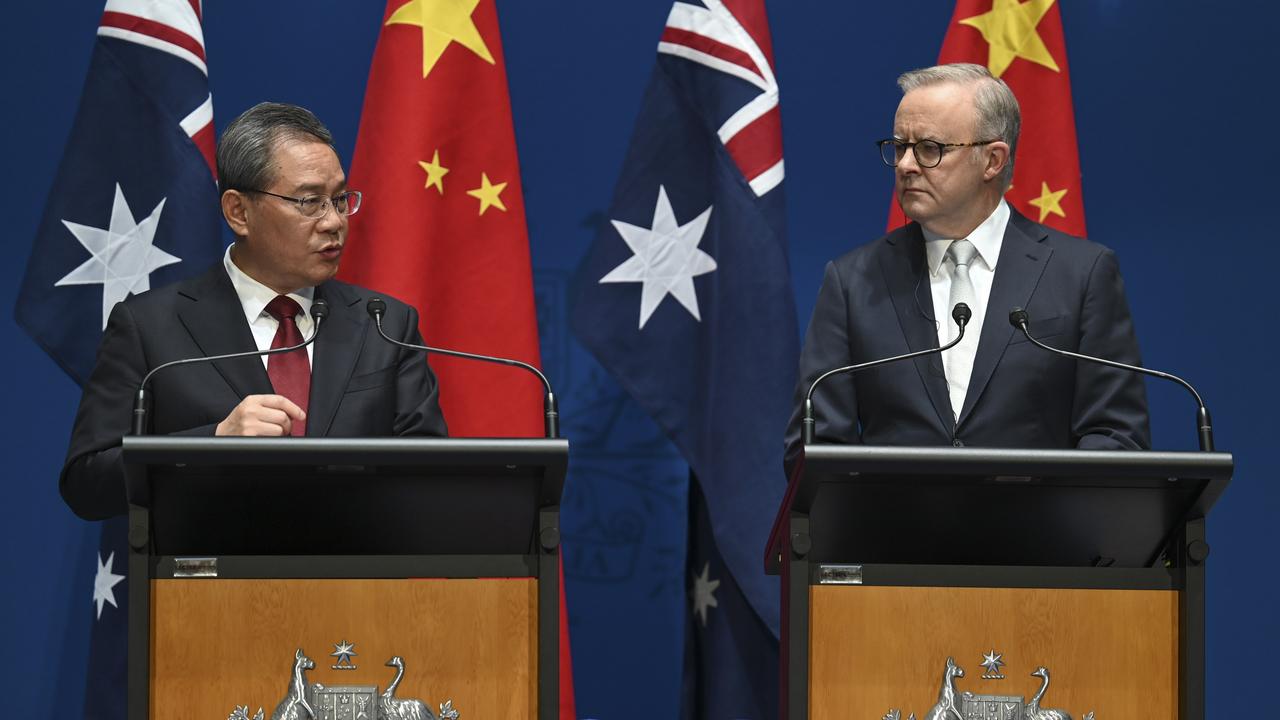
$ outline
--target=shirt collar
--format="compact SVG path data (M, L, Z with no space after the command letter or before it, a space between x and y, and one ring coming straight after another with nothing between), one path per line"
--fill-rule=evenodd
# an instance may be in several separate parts
M242 306L247 322L251 325L265 314L265 307L276 297L278 293L246 274L233 262L230 244L224 254L224 266ZM314 287L307 287L288 294L288 296L298 302L306 319L310 319L310 310L314 296Z
M973 245L979 256L991 271L995 270L1010 214L1010 208L1002 197L997 206L984 222L966 237ZM956 238L945 238L927 230L922 227L926 247L928 267L931 276L936 277L941 270L947 248Z

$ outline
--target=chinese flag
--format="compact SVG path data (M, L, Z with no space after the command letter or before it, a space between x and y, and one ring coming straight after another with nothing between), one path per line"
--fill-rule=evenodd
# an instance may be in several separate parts
M939 57L939 64L965 62L986 65L993 75L1004 80L1018 99L1022 115L1022 129L1015 159L1015 175L1005 200L1031 219L1079 237L1086 233L1074 115L1065 44L1060 13L1055 0L958 0ZM890 229L907 222L895 200L891 206Z
M420 309L422 333L428 344L540 363L529 246L503 53L494 0L390 0L372 62L349 184L366 195L361 211L353 217L340 275L345 280L392 294ZM542 436L543 432L543 387L536 378L515 368L432 355L430 362L440 381L441 403L452 437ZM571 670L562 580L560 604L560 717L574 718Z

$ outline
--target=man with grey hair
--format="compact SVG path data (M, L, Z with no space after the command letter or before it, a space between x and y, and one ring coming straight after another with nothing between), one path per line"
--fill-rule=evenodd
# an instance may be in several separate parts
M1003 197L1010 184L1020 124L1019 105L1007 85L979 65L955 64L910 71L898 78L903 94L895 116L893 137L879 142L883 161L895 170L895 195L910 223L829 263L802 349L796 407L786 436L789 467L801 447L801 401L818 375L833 368L944 346L959 335L952 309L962 301L973 313L960 343L950 350L857 373L831 376L815 392L816 439L823 442L929 446L936 445L1036 448L1142 449L1150 446L1145 388L1138 375L1055 356L1032 345L1006 321L1012 307L1026 308L1038 337L1059 348L1133 364L1141 362L1116 258L1109 249L1032 222L1009 206Z
M445 435L446 427L438 403L438 386L423 353L403 351L379 337L364 307L374 292L334 280L347 236L349 216L359 210L362 194L349 189L329 132L311 112L296 106L265 102L246 111L225 128L216 154L223 215L235 237L220 264L191 279L125 299L113 308L100 345L96 366L84 390L59 484L65 501L80 516L96 520L126 511L120 439L130 432L133 399L145 374L168 361L295 346L318 330L314 344L291 352L174 367L155 374L150 383L149 433L218 436L338 436ZM383 324L388 336L421 345L416 310L382 294L386 307ZM320 325L311 311L321 299L329 309Z

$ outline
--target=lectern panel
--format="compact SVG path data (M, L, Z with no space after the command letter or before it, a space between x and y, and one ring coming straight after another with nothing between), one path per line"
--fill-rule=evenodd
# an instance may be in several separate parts
M1178 595L1173 591L828 586L813 586L810 593L810 719L882 718L892 709L924 719L949 693L965 718L1029 718L1026 706L1049 679L1031 675L1043 666L1052 680L1038 701L1038 708L1059 708L1078 720L1093 711L1098 718L1176 719L1178 703ZM951 657L964 674L945 685L946 661Z
M365 694L376 702L398 675L394 698L407 702L418 699L434 712L448 699L464 718L533 718L537 716L537 587L533 578L489 579L331 580L272 580L180 579L152 581L151 719L225 718L238 706L248 705L250 718L261 705L267 718L292 689L296 650L301 648L316 667L305 672L306 686L377 688ZM311 693L317 704L336 704L332 718L360 717L352 702L361 700L361 693L348 693L345 707L341 696ZM339 643L354 645L345 660L339 652ZM386 664L394 657L402 658L401 669Z

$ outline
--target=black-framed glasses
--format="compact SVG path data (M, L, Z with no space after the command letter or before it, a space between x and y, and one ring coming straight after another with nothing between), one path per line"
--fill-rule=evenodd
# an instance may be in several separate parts
M323 216L331 206L340 216L347 216L354 215L361 206L362 193L358 191L345 191L331 197L320 195L312 195L300 198L282 195L263 190L250 189L243 191L266 195L293 202L302 216L309 218L318 218Z
M943 143L932 140L922 140L914 142L910 142L896 138L890 138L877 141L883 162L890 167L897 167L905 155L908 149L912 150L917 164L923 168L932 168L939 165L948 148L954 148L984 146L1001 140L997 139L961 143Z

